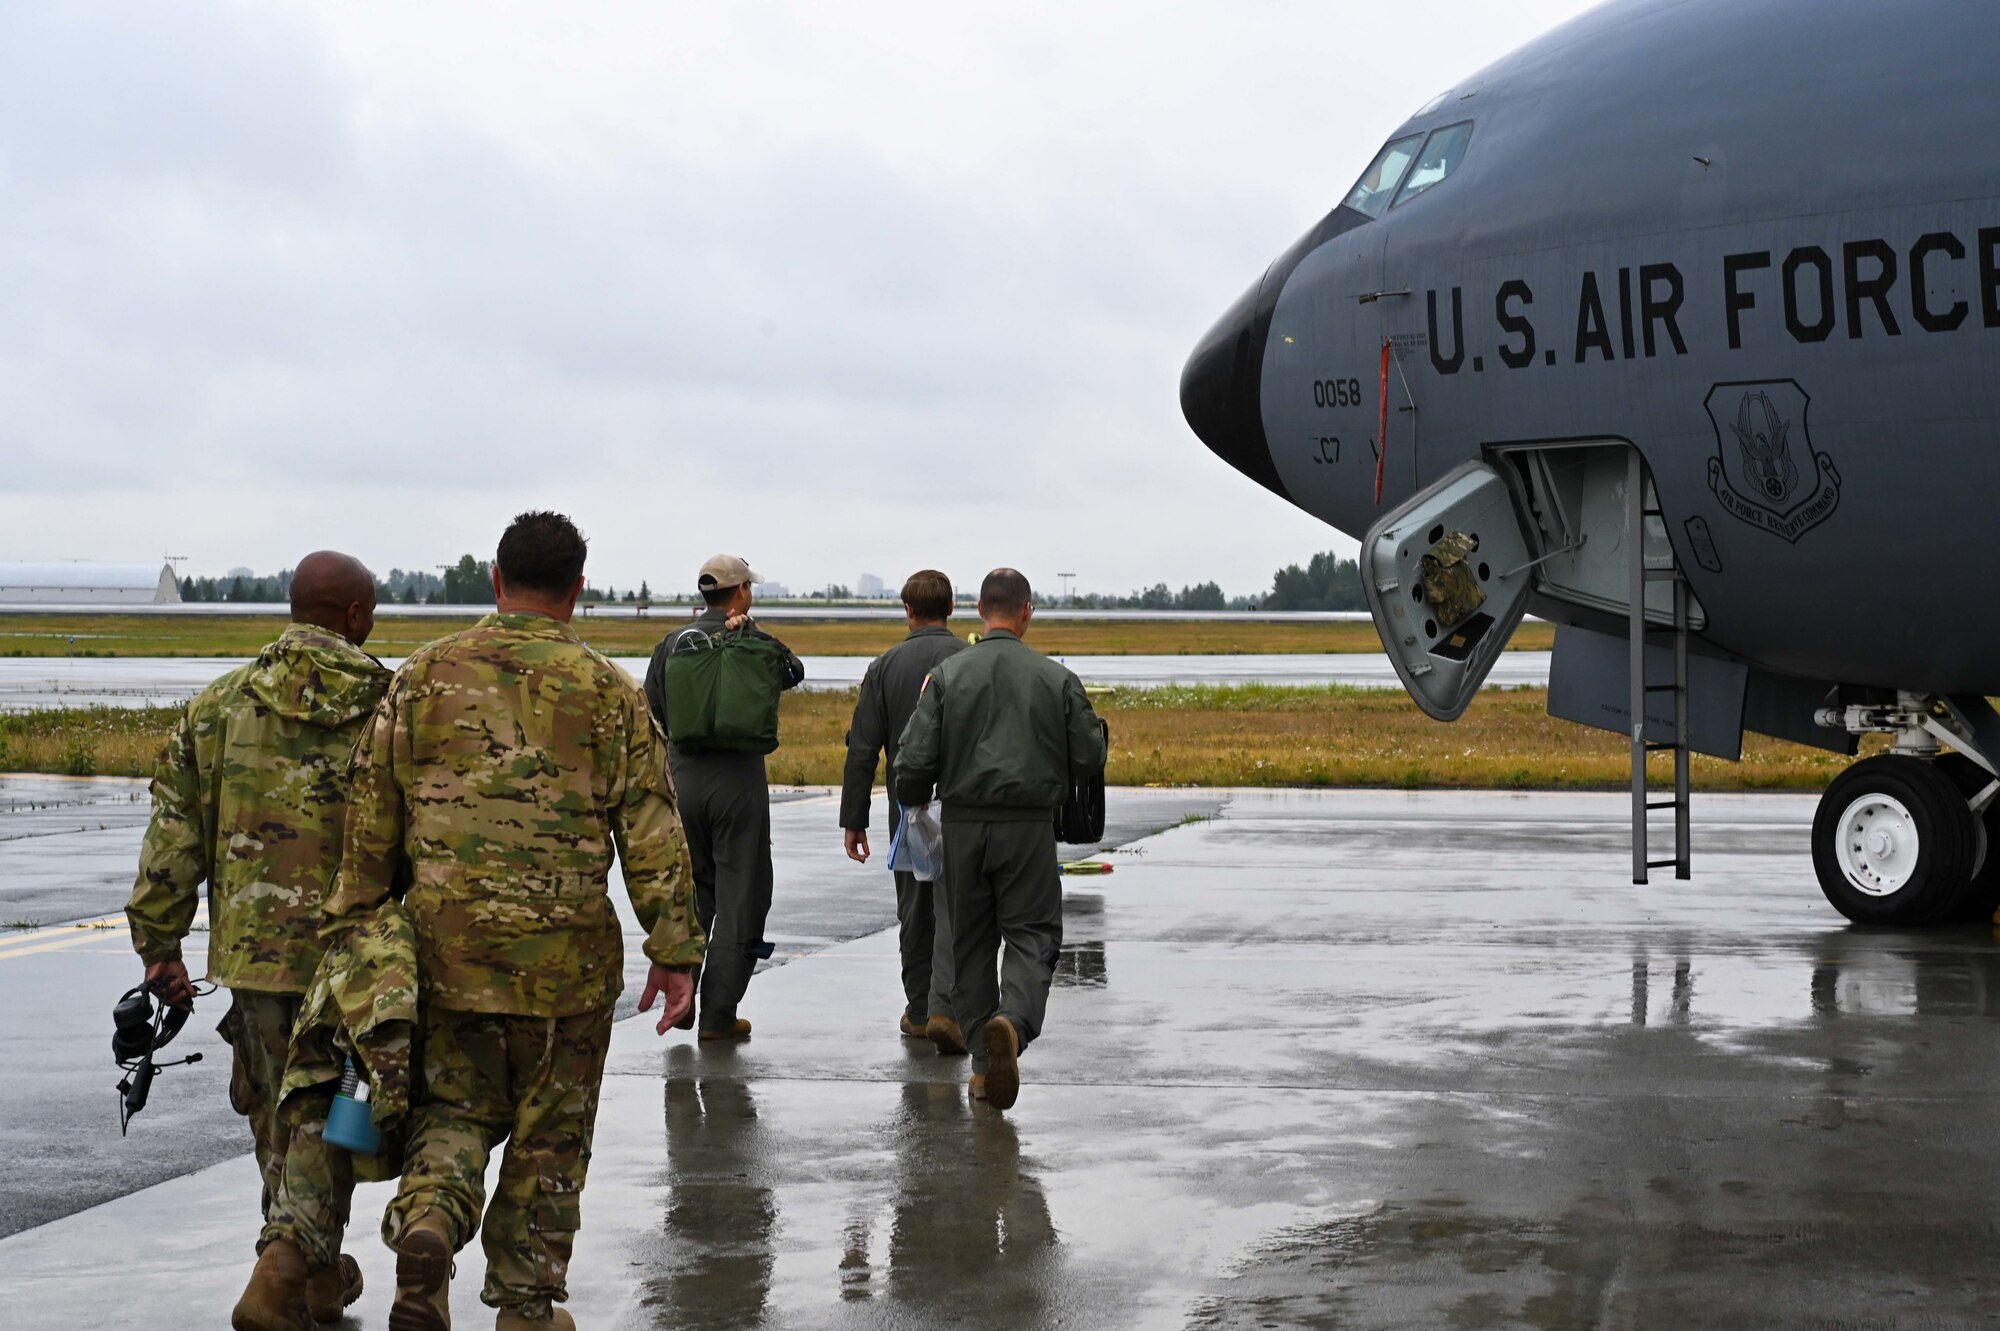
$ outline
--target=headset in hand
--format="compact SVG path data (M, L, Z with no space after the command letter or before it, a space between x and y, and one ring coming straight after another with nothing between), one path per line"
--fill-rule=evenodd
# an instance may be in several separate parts
M149 983L129 989L118 1001L113 1010L114 1030L112 1049L117 1066L128 1075L119 1082L121 1135L125 1135L131 1118L145 1108L153 1079L160 1069L197 1063L204 1057L199 1051L168 1063L155 1062L155 1054L175 1038L192 1013L192 1004L176 1007L161 1000ZM212 984L205 990L196 990L198 997L215 991Z

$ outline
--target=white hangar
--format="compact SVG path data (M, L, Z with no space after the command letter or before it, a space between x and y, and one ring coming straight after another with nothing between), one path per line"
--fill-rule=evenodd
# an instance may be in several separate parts
M0 604L59 604L66 605L165 604L181 602L179 586L172 564L151 565L80 562L0 563Z

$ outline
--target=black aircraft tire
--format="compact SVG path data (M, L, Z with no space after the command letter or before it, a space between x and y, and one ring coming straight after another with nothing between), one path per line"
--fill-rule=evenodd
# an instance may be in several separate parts
M1966 892L1948 918L1956 920L1991 922L2000 904L2000 796L1984 810L1983 823L1986 835L1986 856L1977 873L1968 883ZM1951 777L1962 795L1969 800L1995 779L1984 769L1961 753L1946 752L1935 763Z
M1948 917L1965 900L1977 847L1974 817L1952 774L1927 760L1884 754L1854 763L1830 784L1815 813L1812 837L1813 862L1822 891L1837 911L1858 924L1927 925Z

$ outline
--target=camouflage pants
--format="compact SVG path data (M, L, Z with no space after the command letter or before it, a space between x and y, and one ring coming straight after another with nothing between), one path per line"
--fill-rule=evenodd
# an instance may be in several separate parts
M339 1256L342 1234L348 1222L355 1179L352 1158L346 1150L326 1145L322 1136L335 1088L330 1086L296 1095L286 1116L291 1125L279 1183L265 1204L266 1223L259 1242L259 1251L273 1239L283 1238L296 1245L315 1269L333 1264Z
M291 1031L302 1001L300 995L231 990L231 1008L218 1028L233 1052L230 1086L231 1107L248 1119L263 1184L261 1208L266 1224L257 1248L281 1235L296 1242L315 1266L330 1264L338 1255L352 1191L352 1174L345 1153L323 1147L316 1128L302 1134L280 1110L279 1095L286 1069ZM292 1187L311 1204L286 1225L272 1225L290 1174L301 1180ZM326 1104L320 1104L318 1117L323 1121Z
M262 1211L267 1213L281 1176L289 1139L279 1120L279 1093L287 1063L290 1033L301 1003L300 995L230 990L231 1006L217 1030L233 1051L229 1091L231 1107L248 1120L263 1185Z
M566 1275L576 1230L612 1022L611 1006L567 1017L543 1018L425 1009L421 1024L422 1074L417 1087L403 1179L384 1221L384 1237L393 1248L407 1225L427 1210L438 1209L450 1227L455 1248L463 1248L478 1229L488 1261L482 1302L536 1318L567 1298ZM507 1143L495 1194L489 1206L482 1195L489 1154L502 1141Z

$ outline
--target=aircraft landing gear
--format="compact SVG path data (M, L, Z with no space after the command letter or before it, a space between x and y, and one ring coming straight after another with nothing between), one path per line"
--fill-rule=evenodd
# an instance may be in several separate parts
M1992 914L2000 874L1989 857L1989 822L2000 786L1963 716L1941 715L1934 699L1903 693L1895 706L1827 709L1820 722L1859 733L1893 733L1895 750L1859 761L1842 773L1824 793L1813 821L1812 848L1815 871L1827 900L1848 919L1865 924L1921 925ZM1959 751L1945 754L1943 743Z

